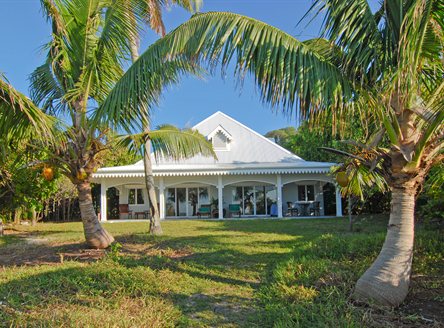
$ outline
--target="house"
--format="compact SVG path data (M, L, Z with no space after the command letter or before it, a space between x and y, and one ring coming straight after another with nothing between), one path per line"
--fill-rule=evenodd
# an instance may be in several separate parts
M212 141L218 160L208 157L198 156L178 162L167 159L153 160L153 171L158 199L161 219L170 218L194 217L202 206L212 204L213 214L219 218L240 214L230 212L234 209L240 211L241 216L247 217L276 216L280 218L284 216L331 215L342 216L341 198L333 179L329 174L332 163L306 161L222 112L217 112L193 127ZM115 187L119 196L119 204L124 204L135 213L142 213L148 210L148 199L144 184L144 171L143 160L132 165L100 168L93 176L93 182L101 184L101 220L107 220L107 204L106 189Z

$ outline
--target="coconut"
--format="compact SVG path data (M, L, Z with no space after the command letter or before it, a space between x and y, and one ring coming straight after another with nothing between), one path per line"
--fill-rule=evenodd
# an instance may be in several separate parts
M44 167L42 173L43 176L45 180L50 181L54 178L54 173L53 168L49 167Z
M343 171L336 173L336 179L338 183L341 187L345 187L347 186L349 181L347 173Z

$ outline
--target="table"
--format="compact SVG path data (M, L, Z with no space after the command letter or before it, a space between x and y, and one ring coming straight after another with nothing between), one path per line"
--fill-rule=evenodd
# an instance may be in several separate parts
M139 219L139 215L142 215L142 218L146 220L149 218L149 211L145 211L141 212L135 212L135 219Z
M314 202L312 201L298 201L294 203L297 205L301 208L300 215L303 216L308 216L308 210L309 206Z

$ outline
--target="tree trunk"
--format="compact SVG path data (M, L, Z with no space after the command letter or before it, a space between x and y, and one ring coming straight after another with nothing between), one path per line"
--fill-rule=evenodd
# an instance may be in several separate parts
M79 203L84 230L85 237L87 244L91 247L99 249L107 248L115 240L101 225L98 219L93 206L91 190L91 186L89 182L85 181L76 185L78 192L79 199Z
M37 214L35 208L32 208L31 211L32 216L31 221L31 225L34 226L37 224Z
M163 234L160 221L159 209L157 205L157 198L155 190L154 179L152 169L152 165L150 153L151 153L151 142L149 139L145 142L144 163L145 182L148 193L150 206L152 217L150 223L150 234L155 235L159 235ZM148 129L147 127L145 131Z
M145 143L144 162L145 183L148 194L149 203L152 215L150 222L150 234L155 235L159 235L164 234L161 227L160 220L159 209L157 205L157 197L155 191L154 179L152 170L151 153L151 142L148 138ZM139 54L138 50L139 46L139 40L137 35L131 35L129 39L132 62L134 63L139 58ZM150 132L150 127L148 117L148 108L144 106L140 106L140 110L146 112L146 120L144 128L144 132ZM130 18L132 24L136 25L135 17L132 12Z
M414 240L414 226L415 188L404 187L400 188L392 188L391 213L386 238L381 251L376 260L358 281L355 287L353 297L358 300L368 301L372 301L385 306L398 306L404 300L408 293L412 263Z
M22 210L22 208L16 208L14 211L14 224L20 224L21 220Z
M71 198L68 198L67 216L68 221L71 221Z

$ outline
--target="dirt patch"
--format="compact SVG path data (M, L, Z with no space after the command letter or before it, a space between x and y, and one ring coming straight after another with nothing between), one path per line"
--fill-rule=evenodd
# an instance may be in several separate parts
M27 233L8 230L8 234L17 236L19 240L0 249L0 267L4 267L26 265L40 265L45 264L54 265L62 263L67 260L72 260L85 262L96 261L105 255L105 250L92 250L87 248L86 244L82 243L55 243L51 242L46 238L42 238L31 233Z
M159 245L152 244L124 243L121 251L122 255L127 256L134 258L139 258L145 256L161 256L177 260L187 258L193 254L193 250L189 247L185 247L177 249L172 248L168 247L159 247Z
M419 317L424 322L430 324L439 324L439 327L444 327L444 280L443 276L418 276L412 278L411 291L406 300L403 306L399 309L410 315Z

